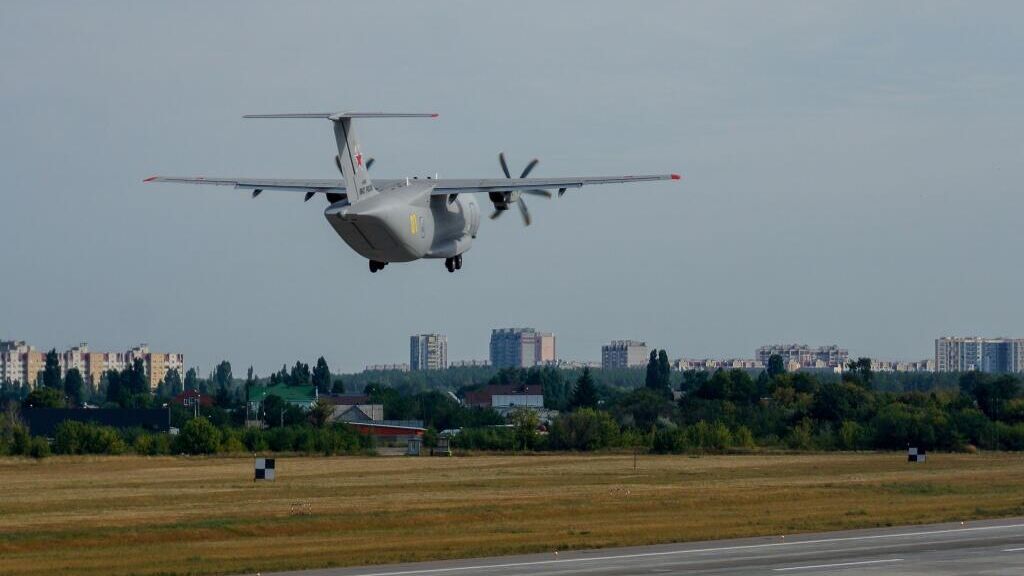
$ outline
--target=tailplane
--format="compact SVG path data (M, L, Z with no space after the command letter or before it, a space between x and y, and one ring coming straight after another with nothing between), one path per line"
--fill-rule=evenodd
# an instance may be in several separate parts
M328 119L333 122L338 151L337 163L344 176L348 201L353 204L377 193L367 173L367 165L354 132L352 120L356 118L397 118L438 117L437 113L395 113L373 112L336 112L334 113L304 113L247 115L243 118L302 119Z

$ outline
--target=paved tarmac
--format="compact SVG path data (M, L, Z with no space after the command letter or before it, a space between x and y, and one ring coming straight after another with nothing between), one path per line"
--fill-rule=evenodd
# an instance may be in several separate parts
M696 574L733 575L794 575L841 574L845 576L863 575L1024 575L1024 518L928 525L676 544L474 559L276 573L275 576L455 576L471 575L503 576L596 574L606 576Z

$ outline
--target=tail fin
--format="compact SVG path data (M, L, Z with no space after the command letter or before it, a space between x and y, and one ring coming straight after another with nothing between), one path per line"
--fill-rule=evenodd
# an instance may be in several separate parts
M247 115L243 118L281 118L288 119L305 118L328 119L334 123L334 131L338 148L338 164L345 178L346 192L349 202L354 204L360 200L376 193L368 174L362 153L352 125L352 118L399 118L422 117L438 117L437 113L394 113L372 112L368 113L348 112L340 113L311 113Z

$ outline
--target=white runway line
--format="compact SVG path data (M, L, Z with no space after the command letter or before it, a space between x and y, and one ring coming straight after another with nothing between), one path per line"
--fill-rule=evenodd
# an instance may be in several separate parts
M884 560L879 560L861 561L840 563L805 566L799 566L773 569L773 571L780 572L801 570L816 569L856 566L885 563L902 562L904 559L886 559Z
M359 576L406 576L420 574L437 574L534 566L630 559L637 558L681 555L724 551L797 546L813 544L885 539L933 535L1019 528L1024 528L1024 523L1005 525L982 526L889 534L825 538L810 540L704 548L589 557L572 558L448 567L444 568L418 569L360 574Z
M1007 549L1001 550L1004 552L1013 552L1024 551L1024 548L1010 548L1012 549Z

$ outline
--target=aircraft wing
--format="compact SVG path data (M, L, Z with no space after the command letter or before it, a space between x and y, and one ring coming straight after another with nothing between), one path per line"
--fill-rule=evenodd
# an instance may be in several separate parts
M425 180L436 184L431 194L436 196L463 193L505 192L519 190L546 190L557 189L562 192L570 188L579 188L586 185L625 183L662 180L676 180L681 177L677 174L639 175L593 177L462 179L449 179ZM345 194L345 185L341 180L325 179L285 179L153 176L143 182L162 182L230 186L241 189L288 191L310 194L322 193ZM406 180L390 179L374 180L378 188L384 190L402 185Z
M261 190L274 190L313 193L325 193L344 194L345 186L341 180L325 179L275 179L253 178L226 178L154 176L145 179L144 182L162 182L231 186L235 188Z
M457 193L492 192L502 192L518 190L542 190L557 189L561 191L570 188L579 188L585 185L623 183L662 180L676 180L681 178L678 174L664 174L662 175L640 175L597 177L528 178L466 179L438 179L431 195L445 195Z

